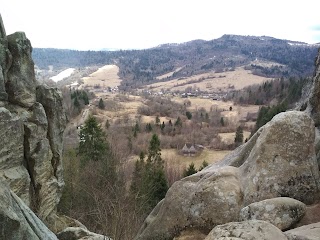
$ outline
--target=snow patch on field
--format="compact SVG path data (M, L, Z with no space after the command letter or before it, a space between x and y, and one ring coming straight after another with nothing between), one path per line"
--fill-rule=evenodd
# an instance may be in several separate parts
M51 79L56 82L60 81L70 76L71 76L75 69L73 68L69 68L61 72L57 75L50 78Z

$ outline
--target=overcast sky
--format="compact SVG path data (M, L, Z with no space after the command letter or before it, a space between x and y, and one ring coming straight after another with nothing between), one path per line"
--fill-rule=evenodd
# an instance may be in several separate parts
M320 42L320 0L289 1L273 0L264 1L254 0L112 0L0 0L0 12L8 35L16 31L24 31L34 47L43 47L77 49L85 50L90 49L115 48L119 49L146 48L152 47L165 43L178 43L198 39L210 40L220 37L224 34L253 35L258 36L264 35L284 39L313 43Z

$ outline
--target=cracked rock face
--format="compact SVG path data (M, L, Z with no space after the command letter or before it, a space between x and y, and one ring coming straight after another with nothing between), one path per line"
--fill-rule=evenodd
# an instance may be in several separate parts
M56 208L61 196L62 188L64 184L62 173L62 161L63 133L66 123L66 119L62 104L62 98L60 93L57 89L40 86L37 87L34 70L34 65L31 55L32 47L24 32L18 32L7 36L0 15L0 136L1 140L0 155L0 180L6 182L14 193L44 221L48 223L51 218L56 215ZM6 206L0 206L2 208Z

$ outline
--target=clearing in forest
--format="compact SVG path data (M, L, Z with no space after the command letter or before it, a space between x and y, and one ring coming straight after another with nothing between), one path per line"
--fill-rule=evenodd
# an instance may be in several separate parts
M95 86L100 85L100 87L104 89L108 87L114 88L115 87L119 86L121 82L121 80L118 75L119 69L119 67L115 65L105 65L97 70L97 71L91 74L87 77L82 78L83 81L85 86Z

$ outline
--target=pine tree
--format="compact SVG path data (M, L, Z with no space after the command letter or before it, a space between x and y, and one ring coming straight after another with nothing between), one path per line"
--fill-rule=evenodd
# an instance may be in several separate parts
M142 152L138 161L136 162L131 185L131 190L140 203L144 205L144 208L147 212L154 208L157 203L164 198L166 193L168 189L168 183L165 175L164 168L164 162L161 157L160 141L157 134L153 134L149 145L148 154L146 161L144 159L144 155Z
M240 144L243 143L243 130L241 126L239 126L236 131L235 140L234 140L236 144Z
M222 117L221 116L220 121L221 126L225 126L224 118Z
M198 171L200 171L204 169L204 168L208 166L208 162L206 162L205 159L202 163L202 165L200 166Z
M105 126L108 130L110 126L110 123L108 119L107 120L105 124Z
M160 124L160 120L159 116L156 116L156 125L158 126Z
M177 126L182 127L182 122L180 117L178 117L174 125Z
M85 121L84 125L81 129L79 135L80 139L78 151L83 164L88 161L91 160L96 161L101 160L106 153L107 149L107 144L105 134L101 127L98 123L96 118L91 115L90 115L86 121Z
M195 173L197 173L197 171L193 162L191 163L190 164L186 170L185 168L185 172L184 170L183 176L186 177L191 175Z
M187 110L186 115L189 120L192 118L192 113L189 111L188 112ZM202 113L201 112L201 114L202 114Z
M103 98L100 98L98 106L100 109L104 109L105 107L104 103L102 99Z
M146 126L146 132L151 132L152 131L152 127L151 123L147 123Z

